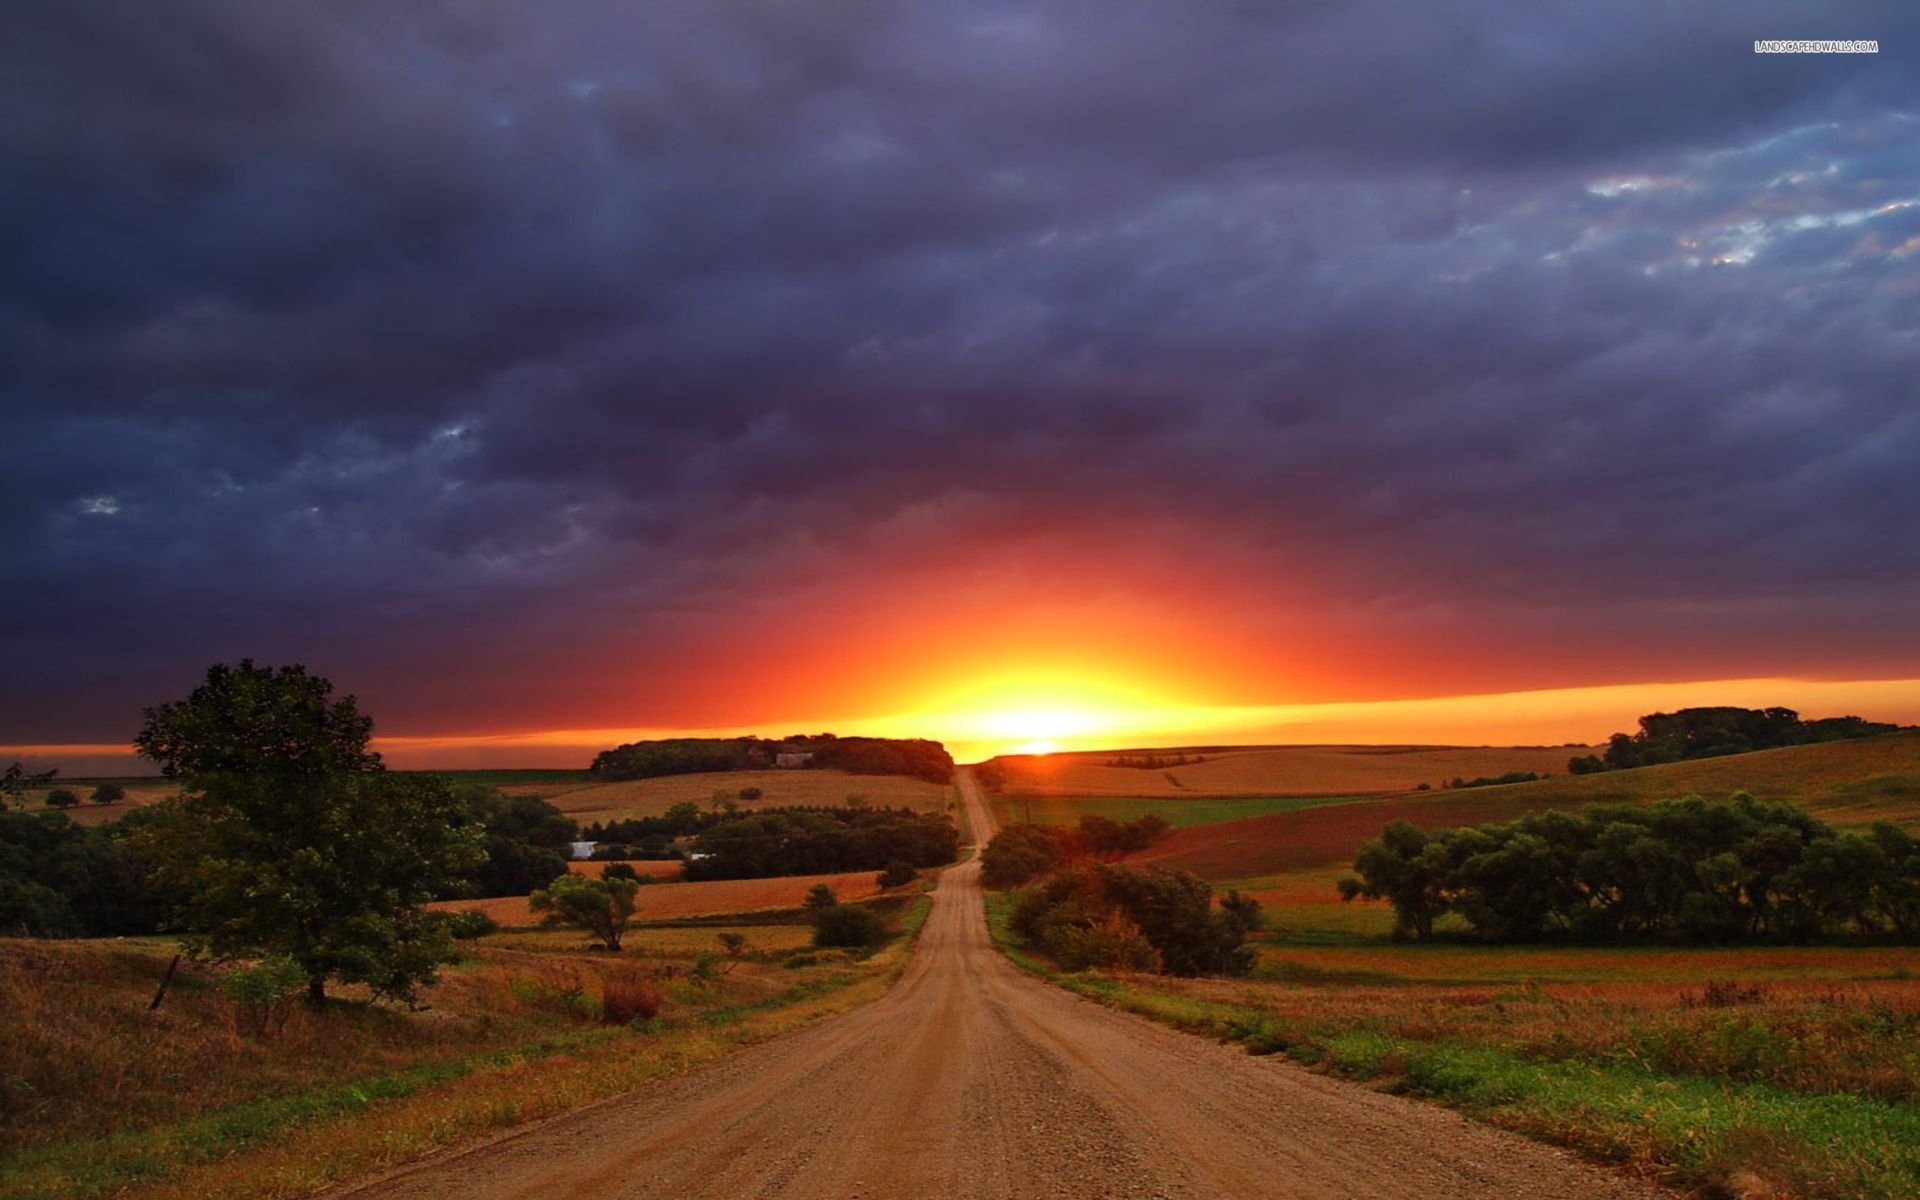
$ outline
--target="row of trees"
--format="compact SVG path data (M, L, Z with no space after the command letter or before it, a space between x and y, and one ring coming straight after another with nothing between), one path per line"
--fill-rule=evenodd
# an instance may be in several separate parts
M1398 820L1362 846L1354 862L1355 875L1339 882L1342 898L1387 900L1394 908L1398 933L1426 939L1442 914L1457 913L1483 938L1512 941L1553 937L1577 940L1652 939L1722 942L1751 938L1812 939L1840 935L1895 935L1906 941L1920 939L1920 840L1886 822L1867 832L1836 832L1792 804L1763 802L1738 792L1726 802L1708 802L1697 796L1640 806L1596 806L1584 813L1544 812L1509 823L1449 829L1431 835Z
M901 862L917 868L950 863L958 853L958 831L944 814L922 814L908 809L824 808L782 808L726 817L696 836L689 850L685 872L687 880L732 879L876 870Z
M1109 859L1147 848L1170 835L1173 827L1162 817L1151 813L1129 822L1117 822L1099 815L1084 816L1073 826L1010 825L996 833L982 854L982 883L993 888L1017 887L1061 867L1088 857Z
M1603 756L1590 754L1570 759L1569 770L1576 775L1792 746L1875 736L1900 731L1901 725L1867 721L1855 715L1805 720L1793 709L1777 706L1761 709L1730 707L1698 707L1641 716L1636 734L1614 733Z
M1091 861L1059 873L1018 898L1008 922L1013 933L1069 970L1100 968L1164 973L1185 976L1205 974L1243 975L1253 968L1255 957L1245 938L1261 924L1260 904L1249 897L1230 891L1216 910L1211 885L1187 872L1162 868L1137 869Z
M1445 786L1452 789L1461 789L1503 785L1535 781L1545 777L1540 774L1529 771L1513 771L1497 776L1483 776L1470 779L1457 776L1449 780Z
M954 761L941 743L932 740L843 737L826 733L773 740L751 737L715 739L689 738L652 740L626 744L597 754L591 766L592 774L607 780L625 780L693 773L774 768L782 754L804 755L806 768L832 768L856 774L901 775L945 784L951 777Z

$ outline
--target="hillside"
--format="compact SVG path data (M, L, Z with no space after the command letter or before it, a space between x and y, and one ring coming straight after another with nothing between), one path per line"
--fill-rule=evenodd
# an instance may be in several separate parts
M1423 782L1437 789L1453 777L1473 778L1519 771L1566 773L1569 757L1589 753L1592 747L1469 747L1348 745L1240 747L1075 753L1040 756L1004 756L992 761L1001 768L1004 794L1049 796L1286 797L1355 795L1410 791ZM1201 760L1150 769L1107 765L1118 758L1176 759L1181 756Z
M1871 739L1788 748L1580 777L1559 776L1531 783L1378 797L1187 828L1134 860L1181 867L1211 878L1228 880L1348 861L1361 842L1395 819L1408 819L1427 828L1510 820L1528 812L1601 803L1638 803L1695 793L1716 798L1744 789L1763 799L1792 801L1834 825L1865 824L1881 819L1920 826L1920 732Z

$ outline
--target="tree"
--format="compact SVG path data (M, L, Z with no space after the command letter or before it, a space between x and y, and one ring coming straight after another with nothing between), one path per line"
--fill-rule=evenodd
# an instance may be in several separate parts
M1386 899L1392 904L1396 917L1396 932L1424 939L1431 936L1435 919L1448 910L1452 897L1447 888L1448 868L1444 845L1430 839L1412 823L1400 819L1387 826L1380 836L1364 842L1353 863L1358 876L1340 879L1338 887L1343 899Z
M115 783L105 782L97 786L91 794L90 798L93 803L101 805L111 805L124 799L126 794L124 789Z
M803 901L804 907L810 910L820 910L837 906L838 898L831 886L825 883L818 883L810 888Z
M911 863L896 858L876 878L877 885L884 890L904 886L918 880L918 872Z
M130 839L138 855L150 864L155 888L175 898L173 922L189 952L231 959L284 955L304 971L309 1002L323 1004L328 980L366 984L376 995L410 1000L453 953L445 922L429 918L423 903L481 860L481 831L461 798L438 776L386 774L368 746L372 721L359 714L352 698L331 701L332 684L296 666L274 669L243 660L236 668L218 664L186 700L150 708L135 745L186 787Z
M80 803L80 798L75 792L69 789L55 789L47 794L45 801L48 806L53 808L64 809L75 807Z
M634 880L615 878L593 878L569 874L556 879L545 888L534 892L529 899L531 910L545 914L548 922L574 925L594 935L608 950L617 951L634 911L638 885Z
M332 683L321 677L308 675L304 666L258 667L249 658L232 667L221 663L209 669L206 682L184 700L145 709L145 721L134 743L137 750L160 765L165 776L201 779L220 774L262 778L315 778L380 770L380 756L367 748L373 721L359 713L354 696L331 701Z

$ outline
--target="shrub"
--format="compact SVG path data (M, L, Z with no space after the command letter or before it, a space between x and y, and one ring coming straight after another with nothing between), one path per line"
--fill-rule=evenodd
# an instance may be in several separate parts
M1091 967L1162 971L1176 975L1244 974L1253 967L1254 953L1244 944L1246 935L1259 924L1259 905L1250 899L1231 892L1219 912L1213 911L1211 886L1187 872L1157 868L1142 870L1102 864L1087 864L1057 876L1018 899L1009 922L1014 933L1070 970Z
M637 885L641 882L641 877L634 867L626 862L613 862L604 868L600 877L604 879L615 879L632 881Z
M664 993L644 975L641 969L635 966L623 965L609 971L603 981L600 1014L600 1018L605 1024L624 1025L639 1020L650 1020L658 1015L664 1003Z
M894 860L876 878L877 885L883 889L899 887L915 882L918 878L918 872L911 863L900 860Z
M47 794L45 803L50 807L59 808L70 808L80 804L80 797L71 790L62 788L51 791Z
M878 947L888 937L886 924L879 914L864 906L836 904L816 911L813 921L814 929L813 944L816 948L837 947L866 948Z
M449 914L447 918L448 931L457 940L472 940L497 932L501 927L488 913L480 909L466 909Z
M738 794L739 799L743 801L756 801L762 798L763 790L757 786L750 786L739 789Z
M122 787L110 782L99 784L92 792L90 798L93 803L103 805L111 805L125 798L125 792Z
M284 956L270 956L251 966L238 968L227 975L221 982L222 991L235 1003L240 1022L257 1036L265 1036L283 1029L290 1014L293 1000L307 987L307 974L294 960Z
M805 908L816 911L832 908L838 905L837 895L828 884L820 883L810 888L803 902Z

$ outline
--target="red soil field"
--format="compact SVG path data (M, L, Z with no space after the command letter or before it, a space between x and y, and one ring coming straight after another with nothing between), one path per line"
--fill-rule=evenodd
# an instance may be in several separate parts
M1404 796L1317 807L1182 829L1163 843L1131 857L1130 861L1178 867L1214 879L1241 878L1333 863L1349 863L1362 842L1396 819L1408 819L1427 829L1509 820L1522 813L1554 807L1553 800L1518 804L1507 789L1474 789L1466 791Z

